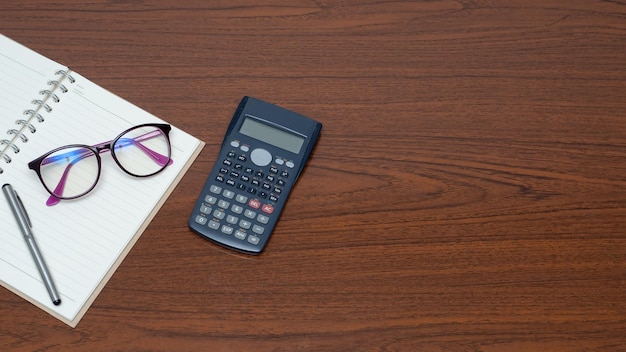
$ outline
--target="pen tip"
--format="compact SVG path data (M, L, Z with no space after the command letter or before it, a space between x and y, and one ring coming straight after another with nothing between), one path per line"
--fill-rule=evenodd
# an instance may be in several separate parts
M61 303L61 299L57 299L59 300L54 300L53 303L55 305L60 305Z

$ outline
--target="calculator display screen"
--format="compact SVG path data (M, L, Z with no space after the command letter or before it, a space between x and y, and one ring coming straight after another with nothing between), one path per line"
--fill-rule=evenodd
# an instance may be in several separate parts
M250 137L286 150L293 153L298 154L305 141L305 138L301 136L267 124L261 122L249 117L246 117L241 126L239 132Z

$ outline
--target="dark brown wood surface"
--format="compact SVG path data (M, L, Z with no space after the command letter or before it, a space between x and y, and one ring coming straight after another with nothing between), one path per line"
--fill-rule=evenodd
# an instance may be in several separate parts
M69 67L119 95L203 140L208 144L76 328L70 328L4 288L0 288L0 350L49 351L177 350L237 351L625 351L626 345L626 4L623 0L409 1L304 0L152 1L10 1L0 4L0 32ZM324 124L321 138L285 209L265 252L256 258L224 250L192 233L186 224L194 202L214 161L234 109L244 94L260 98L313 117Z

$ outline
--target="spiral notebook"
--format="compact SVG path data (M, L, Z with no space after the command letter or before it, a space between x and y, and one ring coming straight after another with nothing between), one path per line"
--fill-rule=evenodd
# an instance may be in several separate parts
M173 163L159 174L145 178L135 178L121 171L108 153L102 154L102 173L96 188L86 196L75 200L65 200L54 206L46 206L48 195L34 171L28 168L27 163L48 151L60 146L71 144L83 144L92 145L111 140L124 130L139 124L164 121L106 90L82 76L0 34L0 185L10 183L18 193L30 217L35 237L63 303L58 306L53 305L21 232L4 196L0 194L0 281L2 285L70 326L75 327L203 147L204 143L193 136L173 126L170 135Z

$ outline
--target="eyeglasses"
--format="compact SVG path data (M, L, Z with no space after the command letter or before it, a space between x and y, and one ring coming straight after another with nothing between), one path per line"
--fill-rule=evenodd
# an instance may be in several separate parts
M36 172L45 189L51 194L46 203L49 207L63 200L79 198L94 189L100 177L101 171L101 162L100 153L110 151L114 160L121 170L130 175L137 177L146 177L154 175L162 171L173 162L171 158L171 147L169 137L171 126L167 124L154 124L138 125L130 128L120 134L112 140L91 146L79 144L75 144L59 147L39 157L28 163L28 167Z

